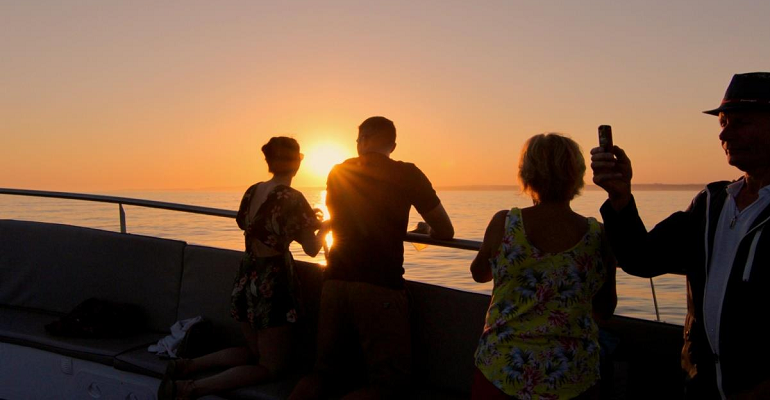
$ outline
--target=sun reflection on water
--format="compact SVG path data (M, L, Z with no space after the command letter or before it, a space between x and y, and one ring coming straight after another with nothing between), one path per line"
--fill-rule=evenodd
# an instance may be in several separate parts
M319 202L313 205L315 208L320 209L323 213L323 220L326 221L329 219L329 213L328 209L326 205L326 201L327 191L322 189L319 194ZM316 261L321 265L325 267L327 264L328 253L333 244L333 235L330 230L324 239L323 251L324 255L323 260Z

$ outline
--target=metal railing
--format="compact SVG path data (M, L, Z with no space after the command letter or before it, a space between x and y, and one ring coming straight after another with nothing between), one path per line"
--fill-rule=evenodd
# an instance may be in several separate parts
M236 218L237 211L165 202L121 197L101 195L48 191L29 190L0 188L0 194L51 198L76 200L118 204L121 233L126 233L126 217L123 205L137 206L205 215L229 218ZM459 249L478 251L482 242L462 239L442 240L434 239L425 234L407 233L405 241Z
M235 211L165 202L146 200L112 196L63 192L29 190L0 188L0 194L27 196L87 201L118 204L120 221L121 233L126 233L126 219L123 205L128 205L192 213L229 218L235 218L237 213Z
M63 192L0 188L0 194L75 200L118 204L121 233L127 233L126 224L126 216L123 205L127 205L183 212L228 218L236 218L237 211L166 202L120 197L112 196ZM463 239L441 240L435 239L425 234L411 233L406 233L405 242L418 243L465 250L478 251L482 244L478 241ZM656 316L656 320L660 322L660 314L653 281L650 277L650 283Z

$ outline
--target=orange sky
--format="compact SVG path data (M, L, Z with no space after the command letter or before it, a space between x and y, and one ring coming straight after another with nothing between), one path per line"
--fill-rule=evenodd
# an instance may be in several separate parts
M93 192L114 190L240 188L269 177L259 149L273 134L298 138L307 159L295 182L295 186L323 186L328 166L354 154L356 126L367 117L381 114L395 121L399 136L394 158L417 163L436 185L515 184L517 156L522 143L533 134L549 131L566 132L588 150L595 145L597 125L612 124L616 143L632 156L636 183L697 183L738 177L740 172L726 165L719 145L717 120L700 112L717 106L733 73L770 69L769 1L713 1L577 2L510 2L391 1L379 3L344 1L274 4L255 2L7 2L0 3L0 52L0 187Z

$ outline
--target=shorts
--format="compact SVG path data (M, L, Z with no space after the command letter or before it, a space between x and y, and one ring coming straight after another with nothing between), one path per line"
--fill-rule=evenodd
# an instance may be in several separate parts
M388 391L408 387L411 373L411 337L408 298L405 289L393 289L362 282L352 282L337 280L327 280L323 285L320 307L317 358L315 368L319 374L333 379L347 379L345 371L361 371L361 366L346 364L343 354L350 354L350 347L357 345L366 366L366 384Z

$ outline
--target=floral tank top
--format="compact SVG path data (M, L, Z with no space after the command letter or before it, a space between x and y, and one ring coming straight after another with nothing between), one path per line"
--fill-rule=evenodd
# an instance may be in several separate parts
M490 382L507 394L522 399L566 399L575 397L594 385L599 378L599 359L598 328L592 317L592 299L606 279L602 256L602 234L600 224L593 218L588 218L588 230L581 240L569 250L558 253L544 253L529 243L524 231L520 208L513 208L507 215L502 243L490 260L494 281L494 288L483 331L475 355L475 364Z

